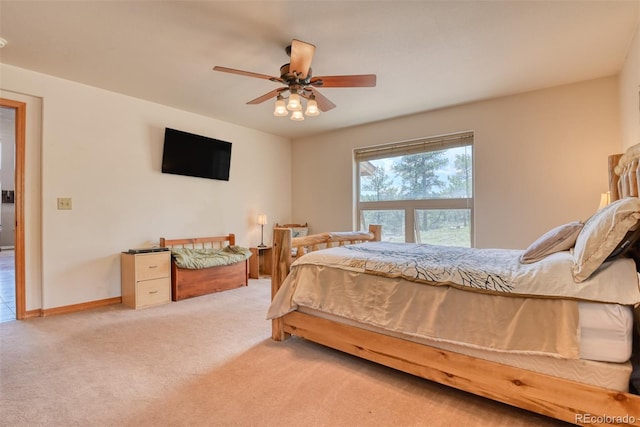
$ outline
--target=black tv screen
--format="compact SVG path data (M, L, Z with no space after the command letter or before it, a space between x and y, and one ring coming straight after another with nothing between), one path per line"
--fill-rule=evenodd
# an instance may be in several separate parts
M227 181L229 180L231 157L231 143L211 138L193 134L169 128L165 128L165 133L162 166L162 173L183 175Z

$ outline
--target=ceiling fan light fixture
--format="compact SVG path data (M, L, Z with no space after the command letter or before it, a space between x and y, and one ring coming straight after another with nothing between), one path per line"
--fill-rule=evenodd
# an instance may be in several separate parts
M311 95L308 100L306 109L305 114L307 116L318 116L320 113L318 107L317 102L314 95Z
M282 96L278 95L275 105L274 116L281 117L287 116L288 112L286 107L285 102Z
M304 116L301 109L299 109L294 111L293 111L291 116L291 120L298 121L302 121L304 120Z
M280 67L280 77L219 66L214 66L212 70L266 80L283 85L246 103L250 105L256 105L277 97L273 114L277 117L287 117L292 112L290 119L297 121L305 120L305 116L311 117L317 116L336 107L328 98L315 88L319 87L326 88L370 87L376 87L376 74L348 75L342 75L314 77L312 73L311 63L316 49L315 45L293 38L291 45L286 48L286 53L290 58L290 62ZM285 93L289 96L284 97L281 93ZM0 39L0 44L4 40Z
M292 92L289 98L287 106L287 109L291 111L300 110L301 108L301 104L300 97L296 92Z

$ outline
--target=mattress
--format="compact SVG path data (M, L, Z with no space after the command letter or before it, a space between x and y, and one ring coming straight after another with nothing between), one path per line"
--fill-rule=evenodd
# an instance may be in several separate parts
M588 302L579 302L578 306L579 312L580 344L580 358L597 361L614 362L620 363L629 360L632 352L632 341L634 316L632 307L615 304L603 304Z
M369 325L304 307L299 307L297 311L345 324L427 345L432 347L527 370L573 381L623 392L628 392L632 366L630 362L619 363L605 362L581 359L563 359L539 355L531 355L515 354L486 350L444 342L404 335ZM595 319L610 317L604 313L617 312L616 308L603 310L593 307L587 307L584 312L590 314L597 313L590 318ZM587 335L598 336L602 334L594 332L586 332ZM595 331L601 332L604 330L595 328ZM619 311L626 313L627 309ZM614 343L617 347L620 343ZM627 317L623 313L622 317Z

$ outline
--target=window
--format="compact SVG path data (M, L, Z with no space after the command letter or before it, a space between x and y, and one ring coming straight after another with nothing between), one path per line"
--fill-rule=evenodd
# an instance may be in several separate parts
M360 229L366 230L369 224L382 224L382 239L386 241L427 243L440 245L473 246L473 132L456 134L357 149L354 153L356 167L357 215Z

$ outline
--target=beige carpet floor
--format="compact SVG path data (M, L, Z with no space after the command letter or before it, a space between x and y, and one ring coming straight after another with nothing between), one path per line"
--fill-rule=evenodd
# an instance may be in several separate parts
M269 280L251 280L247 287L140 310L132 310L119 305L72 314L4 323L0 324L0 426L515 426L557 426L563 423L411 376L296 338L280 343L270 341L270 322L265 320L270 290Z

